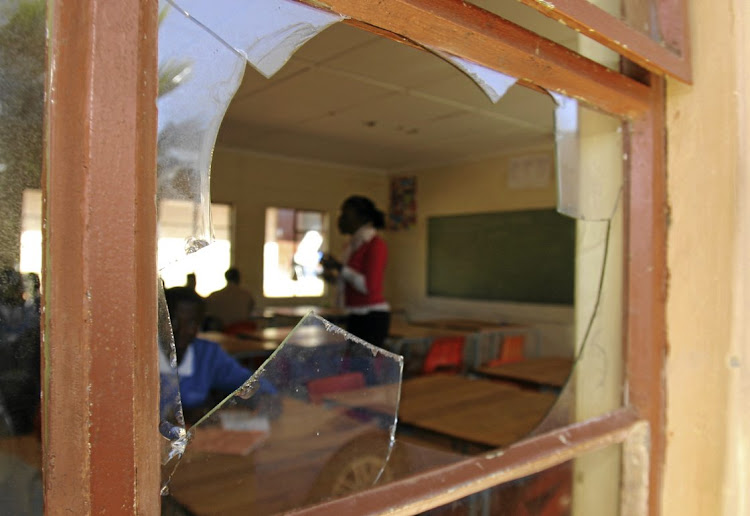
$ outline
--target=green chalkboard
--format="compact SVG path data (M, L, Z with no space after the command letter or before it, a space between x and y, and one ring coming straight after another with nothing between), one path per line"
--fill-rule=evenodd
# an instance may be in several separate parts
M559 214L554 210L548 209L432 217L428 219L428 295L483 300L497 300L534 303L572 305L574 300L575 236L575 220Z

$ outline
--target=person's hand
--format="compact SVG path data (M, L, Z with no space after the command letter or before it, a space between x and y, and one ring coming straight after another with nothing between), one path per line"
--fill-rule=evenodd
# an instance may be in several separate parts
M324 269L321 274L321 276L326 283L335 284L338 278L338 274L335 270L331 269Z
M327 272L340 272L343 265L329 254L324 254L321 258L320 263L324 269L324 274Z

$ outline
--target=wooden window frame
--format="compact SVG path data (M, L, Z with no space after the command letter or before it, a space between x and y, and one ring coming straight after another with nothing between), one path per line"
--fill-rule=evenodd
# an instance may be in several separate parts
M44 193L45 289L43 363L43 456L46 514L110 513L157 514L159 501L158 372L156 366L156 180L157 0L51 0L49 4L48 78L46 102ZM450 0L328 0L329 8L350 17L350 22L401 41L419 42L522 78L527 85L561 92L626 120L626 297L625 323L626 389L624 407L610 414L523 441L495 457L482 456L333 502L346 510L407 513L443 504L502 482L532 473L611 443L624 442L628 456L637 456L648 468L625 468L625 486L635 494L635 513L659 514L664 448L665 262L664 79L650 73L647 85L614 72L487 12ZM299 511L307 514L330 513L330 505ZM491 468L488 474L477 474L477 464Z
M624 20L618 19L586 0L555 0L551 2L539 0L518 0L524 4L533 8L541 13L566 25L615 51L653 73L669 75L688 84L692 83L692 75L688 31L687 0L655 0L659 14L659 32L664 35L665 44L655 41L647 35L633 28ZM635 3L630 0L622 0L624 4Z

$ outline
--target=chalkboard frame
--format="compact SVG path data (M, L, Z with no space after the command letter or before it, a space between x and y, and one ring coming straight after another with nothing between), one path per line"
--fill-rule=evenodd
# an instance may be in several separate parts
M493 301L564 305L574 305L576 220L558 213L555 209L525 210L478 213L427 217L427 296Z

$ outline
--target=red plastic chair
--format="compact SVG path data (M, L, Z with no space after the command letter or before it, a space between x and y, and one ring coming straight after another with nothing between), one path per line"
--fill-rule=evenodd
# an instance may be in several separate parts
M489 366L493 366L522 361L524 358L524 349L525 339L524 335L513 335L504 337L499 357L490 361L485 365Z
M352 372L339 375L322 378L309 381L307 385L308 394L311 402L316 403L323 401L325 394L353 390L365 387L365 380L364 375L360 372Z
M422 373L427 374L437 372L460 372L463 367L463 354L465 343L465 337L439 337L434 339L424 361Z

